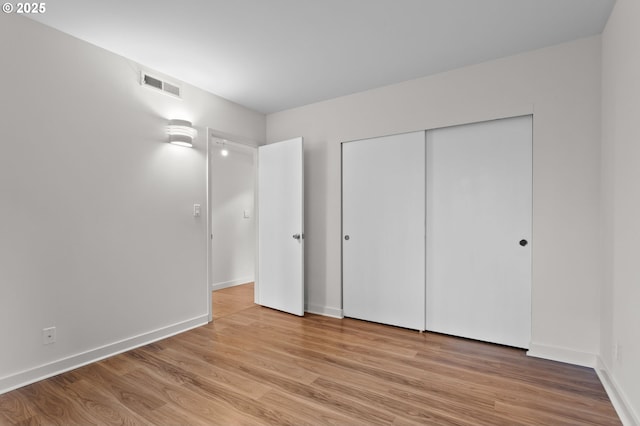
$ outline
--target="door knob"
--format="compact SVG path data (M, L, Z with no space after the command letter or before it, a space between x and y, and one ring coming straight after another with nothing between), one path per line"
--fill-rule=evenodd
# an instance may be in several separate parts
M292 237L297 240L300 240L301 239L301 235L299 234L294 234Z
M520 240L519 244L523 247L527 246L528 245L528 241L524 239Z
M345 235L344 238L344 239L348 241L350 238L350 236L349 235Z

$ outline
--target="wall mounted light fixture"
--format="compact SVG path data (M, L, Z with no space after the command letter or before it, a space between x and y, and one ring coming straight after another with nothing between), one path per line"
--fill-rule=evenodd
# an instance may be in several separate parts
M193 147L193 140L197 135L197 131L192 127L192 123L186 120L181 120L175 119L169 121L168 130L169 138L169 142L173 144L188 147Z

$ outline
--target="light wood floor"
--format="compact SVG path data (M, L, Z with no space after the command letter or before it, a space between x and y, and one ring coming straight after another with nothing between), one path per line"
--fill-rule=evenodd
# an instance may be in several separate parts
M216 291L212 293L212 308L214 321L243 310L249 308L256 306L253 302L254 300L254 283L249 283L238 286L231 287Z
M253 305L236 294L253 292L248 286L224 290L216 304L239 304L216 309L218 318L213 323L185 333L17 390L0 396L0 424L151 424L156 425L313 424L359 425L364 424L511 425L524 424L547 425L614 425L620 423L593 370L528 357L520 350L429 333L422 333L349 319L340 320L308 314L301 318Z

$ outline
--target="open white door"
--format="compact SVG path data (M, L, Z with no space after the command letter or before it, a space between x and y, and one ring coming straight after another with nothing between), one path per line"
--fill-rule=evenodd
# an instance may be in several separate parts
M303 173L303 141L301 137L258 147L258 301L260 305L301 316L304 315L304 257L303 194L304 190Z

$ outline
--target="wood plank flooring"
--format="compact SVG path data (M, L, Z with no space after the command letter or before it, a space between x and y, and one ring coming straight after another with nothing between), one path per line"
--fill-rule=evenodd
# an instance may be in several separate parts
M216 320L248 308L256 306L253 302L254 300L254 284L253 282L245 284L215 291L212 295L212 301L213 319Z
M422 333L350 319L341 320L308 314L301 318L253 305L251 285L222 290L214 294L214 323L11 392L0 396L0 425L51 424L76 425L96 424L193 425L331 424L344 425L394 424L401 425L619 425L619 420L593 370L529 357L520 350L430 333Z

